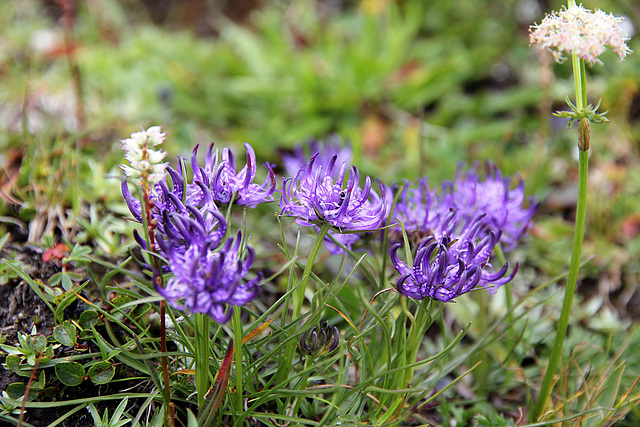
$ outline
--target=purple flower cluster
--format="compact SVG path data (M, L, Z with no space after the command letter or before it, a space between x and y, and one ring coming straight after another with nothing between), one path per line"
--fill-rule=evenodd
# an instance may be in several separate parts
M327 141L309 141L309 148L314 154L307 160L301 146L283 160L290 176L284 179L280 201L281 215L294 216L298 224L311 227L330 226L325 242L332 253L342 252L343 247L351 249L364 233L380 229L389 219L392 263L400 274L396 287L400 294L417 299L430 298L446 302L475 289L487 289L493 292L500 286L512 280L518 268L517 264L510 274L508 262L496 271L489 260L497 245L506 250L512 250L529 230L534 209L533 200L525 200L522 178L513 188L511 178L503 176L496 166L488 165L483 178L475 168L466 173L459 172L453 182L443 183L441 193L429 187L426 177L392 188L380 184L380 196L372 187L371 179L366 177L361 187L359 169L350 165L351 149L341 144L339 138ZM220 154L210 145L202 167L197 162L197 145L191 156L192 182L186 182L187 168L180 158L178 170L167 166L167 178L158 182L151 192L151 215L159 251L169 262L165 269L174 275L159 292L176 308L209 314L219 322L227 321L231 313L227 305L244 305L256 297L260 275L250 280L245 279L253 262L254 250L243 242L241 233L225 241L227 225L218 205L232 203L252 207L273 199L275 176L272 165L266 163L268 176L262 185L252 183L256 175L255 153L249 144L245 144L246 165L237 171L234 155L225 147ZM403 231L417 247L414 261L409 265L398 257ZM122 192L131 212L138 221L142 221L141 205L130 192L127 183L122 182ZM137 235L138 243L145 247L145 242ZM397 201L392 211L391 200Z
M383 222L385 207L384 200L371 190L371 179L366 176L364 188L359 186L359 171L354 165L349 168L348 179L344 185L347 174L347 163L343 162L336 170L337 156L333 156L327 165L321 165L314 167L318 154L315 154L307 164L299 170L295 177L285 179L280 203L282 210L281 214L297 217L297 222L302 225L316 225L323 220L339 230L360 231L376 229Z
M185 200L186 205L202 207L205 200L205 189L210 193L210 199L221 204L226 204L232 201L237 204L254 208L259 204L273 200L273 194L276 184L275 174L271 165L266 163L268 177L262 185L253 183L257 171L254 149L248 144L244 144L247 155L247 163L240 171L236 172L235 158L229 148L224 148L219 161L218 150L213 151L212 143L206 154L204 167L199 166L197 160L198 145L194 148L191 158L191 167L193 174L193 182L188 184L184 182L183 176L187 174L186 167L182 159L179 159L179 171L169 167L165 168L171 179L171 187L165 179L155 185L151 197L153 205L152 215L159 223L159 230L162 231L162 213L166 211L173 212L176 208L175 200ZM121 185L123 195L130 211L138 221L142 221L142 212L140 203L131 193L125 180Z
M275 174L271 165L267 163L268 176L262 185L253 183L257 171L255 153L253 149L248 143L244 144L247 155L246 165L240 171L236 172L235 159L231 150L225 147L222 152L221 160L219 161L217 148L213 153L213 143L209 148L206 155L204 168L199 167L197 163L197 157L198 144L194 149L191 159L192 167L194 174L194 181L202 181L211 191L215 200L222 203L230 203L235 194L234 202L239 205L243 205L254 208L261 203L273 200L272 194L275 190L276 181Z
M241 306L251 301L257 296L259 288L258 283L262 277L259 273L253 280L243 281L254 261L254 250L246 245L246 257L242 261L242 235L240 230L235 238L230 238L221 246L223 232L226 228L223 216L215 214L211 216L217 219L221 227L218 233L208 234L206 230L206 221L201 217L194 219L182 216L174 216L174 221L167 228L167 233L159 243L162 252L168 259L173 277L169 279L165 287L157 290L175 308L209 315L219 323L229 321L232 311L227 309L227 305Z
M460 295L475 289L486 288L493 292L500 286L512 280L518 267L508 276L508 262L496 273L489 261L494 248L499 244L506 250L512 250L529 230L535 206L529 199L529 207L524 208L524 190L522 179L515 188L511 188L511 179L503 176L495 166L488 165L485 180L479 178L475 168L466 174L458 173L455 182L443 184L443 193L439 194L428 187L426 179L419 180L416 184L405 183L393 212L392 222L402 223L410 240L419 242L413 267L398 259L397 251L401 244L397 242L391 250L392 262L401 275L397 284L398 291L403 295L419 299L432 298L447 302ZM396 242L402 230L397 225L394 229Z
M397 251L402 246L399 242L393 246L391 252L391 259L396 269L401 275L397 283L398 292L405 296L419 299L430 298L445 302L449 302L456 297L472 290L485 288L494 293L498 287L512 280L518 269L517 265L511 274L507 276L508 262L498 272L494 272L493 267L489 262L490 256L500 236L493 234L477 242L476 238L481 224L478 220L463 231L459 239L453 240L447 236L437 239L432 236L423 239L418 246L413 266L409 266L398 258Z
M306 165L299 169L295 176L284 180L282 196L280 201L281 215L295 216L298 224L305 226L317 226L323 222L332 226L331 236L337 241L348 248L359 239L358 234L342 234L343 231L360 232L368 231L378 228L386 217L386 207L384 196L380 196L373 190L370 178L366 176L364 187L359 186L359 170L351 165L347 179L347 162L337 165L338 156L334 155L326 164L315 164L320 153L316 153ZM333 254L343 251L327 237L324 242Z
M483 181L477 174L477 167L464 174L459 171L454 182L443 184L443 204L456 211L460 217L473 217L479 214L484 214L483 221L485 235L501 233L500 243L503 250L509 251L515 248L517 244L527 233L531 227L531 221L535 208L535 204L531 198L527 201L529 206L525 208L524 183L520 177L515 188L511 188L512 179L508 177L503 177L500 171L495 165L486 164L486 177Z
M199 313L206 313L220 323L227 322L232 312L227 305L245 305L256 297L259 289L260 274L250 280L245 280L254 259L254 250L243 242L241 233L224 241L227 230L227 224L217 205L232 202L250 207L254 207L263 202L272 200L272 194L275 189L275 176L271 165L267 165L269 176L261 186L253 183L256 172L255 153L246 143L247 163L238 173L231 150L224 148L219 162L217 150L213 152L212 147L207 151L204 168L197 164L197 145L191 158L194 182L188 183L182 178L188 174L183 160L179 158L179 171L167 166L170 183L165 179L156 184L151 195L151 218L156 231L155 236L159 253L169 261L162 271L174 274L164 288L156 289L173 307ZM142 222L142 211L140 202L131 194L127 182L123 181L122 192L130 211L137 220ZM135 238L143 248L147 249L145 241L136 233Z

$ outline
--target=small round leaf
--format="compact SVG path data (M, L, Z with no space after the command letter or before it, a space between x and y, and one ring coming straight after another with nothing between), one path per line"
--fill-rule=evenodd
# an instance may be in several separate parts
M106 384L112 379L115 374L115 369L111 363L107 361L102 361L93 365L89 368L88 375L91 381L95 384Z
M55 365L55 372L58 379L64 384L68 386L76 386L82 383L84 379L85 375L85 371L83 366L76 362L62 362Z

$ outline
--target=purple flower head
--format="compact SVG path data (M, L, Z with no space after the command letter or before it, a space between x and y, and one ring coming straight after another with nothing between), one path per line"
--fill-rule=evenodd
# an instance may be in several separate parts
M518 269L517 263L512 273L507 276L508 262L496 273L489 261L492 251L500 237L492 233L477 243L474 243L481 225L477 220L470 223L467 227L463 227L461 237L454 240L446 235L438 239L432 236L425 238L418 246L413 266L409 266L398 258L397 251L402 245L398 243L393 246L390 253L393 264L401 276L398 280L397 287L398 292L405 296L417 299L430 298L445 302L451 301L458 296L475 289L485 288L494 294L498 287L512 280Z
M417 183L405 182L393 211L391 223L402 223L407 234L417 245L424 237L431 236L438 238L443 237L453 219L451 208L448 204L442 202L436 195L436 190L429 188L426 177L418 180ZM392 242L402 241L402 229L399 224L392 228L390 237Z
M158 229L162 230L163 212L186 212L182 200L186 188L184 182L182 172L186 168L181 158L179 158L179 171L167 166L166 171L171 179L170 186L166 178L160 181L154 185L150 195L151 209L151 217L158 222ZM121 182L121 190L126 203L131 213L137 221L142 222L142 211L140 201L134 197L130 191L126 179ZM202 198L199 196L194 200L193 194L187 191L186 204L192 204Z
M175 246L165 241L163 248L174 276L167 283L166 287L157 290L175 309L188 310L194 313L206 313L219 323L228 322L233 310L228 310L228 305L242 306L256 298L259 288L260 274L248 281L244 280L254 260L254 251L250 246L246 246L246 257L242 261L240 252L242 237L240 231L235 239L230 237L221 248L217 248L212 240L202 238L196 227L186 229L176 227L184 232L182 240ZM185 219L184 224L195 225L190 221Z
M246 164L240 171L236 171L235 157L229 148L223 148L221 158L218 157L218 150L213 151L213 143L209 148L206 155L204 169L198 166L196 158L198 146L194 149L191 160L194 177L194 181L200 181L210 188L215 200L222 203L229 203L235 193L234 203L254 208L261 203L273 200L272 194L275 190L276 180L273 168L269 163L265 164L268 170L268 176L262 185L253 183L257 171L255 153L251 146L245 142L244 146L247 154ZM195 187L193 192L198 193Z
M188 204L185 209L188 213L182 215L165 211L163 213L163 220L164 226L163 230L156 233L156 239L161 254L167 254L172 251L180 250L184 251L188 248L194 246L199 246L210 245L214 248L219 246L227 230L227 225L225 220L221 213L216 210L200 210Z
M285 153L282 154L282 160L285 176L295 176L299 170L307 164L314 153L319 153L313 167L327 166L333 157L337 156L336 164L340 164L345 163L350 164L353 158L351 146L349 142L343 143L338 135L334 135L324 140L309 139L306 144L307 150L304 149L302 145L297 145L291 154Z
M343 234L336 231L330 230L324 240L325 247L327 248L330 254L335 255L341 254L344 252L343 247L335 243L333 239L348 249L351 249L353 244L360 240L360 233L347 233Z
M366 177L364 188L359 187L359 172L355 166L351 166L348 178L345 183L347 163L342 163L336 175L334 169L336 165L337 155L325 166L313 167L319 154L315 154L307 165L299 170L295 177L285 179L280 205L282 209L281 215L289 215L299 218L295 221L304 226L315 225L323 221L340 230L357 231L366 231L374 229L380 226L384 218L385 212L385 199L371 190L371 179Z
M484 214L483 223L486 227L485 235L492 233L502 235L500 242L505 252L514 249L518 242L525 236L532 225L531 219L534 213L535 205L532 198L529 199L527 208L524 207L524 183L520 177L516 188L511 188L512 179L508 177L503 177L500 171L495 165L487 164L485 180L481 180L476 172L476 167L464 175L459 172L454 182L443 184L443 196L441 204L449 206L457 212L460 217L471 217Z

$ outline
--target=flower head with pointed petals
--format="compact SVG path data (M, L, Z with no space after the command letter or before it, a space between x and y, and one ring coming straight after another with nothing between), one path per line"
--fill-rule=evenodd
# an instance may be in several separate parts
M442 204L456 211L458 217L476 217L483 214L482 221L485 226L484 237L492 233L501 236L500 242L503 249L507 251L514 249L517 244L527 233L532 225L531 221L536 205L531 197L525 204L524 187L523 179L519 179L516 187L512 188L512 177L504 177L495 165L487 164L485 177L483 180L477 173L477 167L464 174L459 171L454 183L443 183L443 191ZM528 203L528 207L524 206Z
M157 290L174 307L181 310L188 310L194 313L206 313L219 323L227 322L233 311L228 309L228 305L242 306L256 298L259 288L260 274L248 281L244 280L254 260L254 251L250 246L245 247L246 255L243 260L241 256L241 247L242 235L239 231L236 239L230 237L222 247L218 248L209 240L195 238L188 233L183 234L185 245L166 245L165 249L173 277L167 282L167 286Z
M399 293L405 296L417 299L430 298L445 302L451 301L457 297L472 290L486 288L491 292L495 292L498 287L512 280L518 269L517 263L513 272L507 276L508 262L496 273L489 261L490 255L500 237L493 234L476 243L476 236L480 226L475 221L467 227L463 227L464 232L458 240L447 236L437 239L432 236L425 238L417 248L415 259L411 267L399 259L397 252L402 245L398 243L393 246L390 253L392 262L400 275L396 286Z
M314 164L318 155L316 153L307 165L299 170L295 177L286 179L280 203L282 210L281 215L287 215L297 217L297 222L301 225L310 226L323 221L340 230L357 231L367 231L379 227L385 216L385 200L372 190L370 177L366 177L364 187L359 187L359 172L355 166L351 166L348 178L345 183L347 164L342 163L336 174L334 170L338 156L334 156L326 167L320 166L315 169Z
M235 158L231 150L225 147L219 159L218 150L213 151L213 143L209 148L206 155L204 169L198 166L196 158L198 146L193 151L191 162L194 173L194 181L200 181L210 188L215 200L221 203L229 203L233 197L236 204L254 208L261 203L273 200L272 194L275 190L276 180L272 165L265 164L268 171L268 176L262 185L253 183L257 171L255 153L253 149L248 143L244 144L247 156L246 165L237 172Z

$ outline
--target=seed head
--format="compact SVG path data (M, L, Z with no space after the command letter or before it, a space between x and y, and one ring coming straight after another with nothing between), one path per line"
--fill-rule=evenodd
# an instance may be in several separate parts
M530 43L540 45L551 52L556 62L561 63L566 59L564 54L574 54L586 61L592 66L596 63L602 63L598 58L605 51L607 45L623 60L627 54L632 52L625 42L630 39L622 31L619 24L624 18L608 14L600 9L590 10L574 4L558 12L554 11L546 16L540 24L535 24L530 27Z

